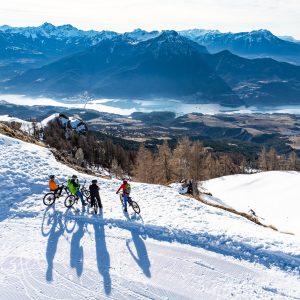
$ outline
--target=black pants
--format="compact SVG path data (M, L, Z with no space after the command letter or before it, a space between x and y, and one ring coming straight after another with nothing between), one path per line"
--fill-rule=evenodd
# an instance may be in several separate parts
M60 196L62 192L63 188L63 186L60 186L62 187L58 187L56 190L52 190L52 192L54 192L55 196L58 192L58 196Z
M92 195L91 196L91 206L94 206L94 203L95 199L96 199L98 203L98 207L101 208L102 208L102 204L101 201L100 196L96 195L98 196Z

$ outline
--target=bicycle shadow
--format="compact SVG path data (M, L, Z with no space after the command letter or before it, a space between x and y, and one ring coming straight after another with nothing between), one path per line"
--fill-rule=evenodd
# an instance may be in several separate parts
M126 245L128 249L129 252L134 260L141 269L146 277L151 278L151 274L150 270L151 264L149 258L148 252L146 246L144 242L144 239L146 239L146 234L144 234L140 233L138 228L128 227L129 228L123 228L129 231L130 231L132 239L130 240L126 240ZM136 251L136 256L130 247L130 242L132 241L135 247ZM130 216L129 216L128 212L123 212L125 217L128 219L126 220L131 220ZM134 220L137 218L135 213L132 219ZM143 220L140 215L139 219L140 217L143 223Z
M99 273L102 275L103 279L104 291L107 296L111 293L111 289L112 287L110 273L109 274L110 266L110 256L108 252L106 244L105 235L104 224L101 222L95 222L93 224L95 235L96 250L97 266ZM98 216L98 218L99 218L103 220L103 217L102 210Z

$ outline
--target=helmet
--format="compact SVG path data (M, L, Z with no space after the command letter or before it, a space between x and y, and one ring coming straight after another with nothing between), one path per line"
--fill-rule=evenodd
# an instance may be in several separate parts
M127 179L125 178L123 178L123 183L127 183Z
M55 177L55 175L49 175L50 180L51 179L54 179Z
M97 180L92 180L92 184L96 184L97 182Z
M76 179L77 177L77 175L72 175L72 179Z

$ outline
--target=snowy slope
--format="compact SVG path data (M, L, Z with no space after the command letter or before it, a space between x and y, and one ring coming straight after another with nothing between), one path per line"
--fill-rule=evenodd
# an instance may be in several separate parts
M48 149L19 141L0 135L0 273L0 299L101 299L109 296L113 299L264 299L300 299L300 243L295 236L285 235L256 225L238 216L206 206L192 199L179 195L175 189L164 186L132 183L132 197L140 204L142 212L140 217L135 215L129 210L129 214L123 214L116 192L120 182L116 180L99 179L104 209L102 215L96 216L89 213L89 208L82 210L80 205L68 210L62 204L63 199L59 199L54 206L47 208L42 204L42 197L47 191L48 175L54 173L62 181L76 173L81 180L92 180L91 176L80 174L56 161Z
M300 211L300 193L299 188L300 176L300 172L287 172L273 171L247 175L237 175L227 176L208 181L204 183L204 187L212 193L213 197L206 197L207 200L220 203L236 209L243 212L248 212L251 208L260 217L262 222L267 224L271 224L280 230L293 233L300 235L300 225L299 221Z
M20 129L25 132L30 132L34 129L33 128L32 122L25 121L21 119L14 117L13 117L6 115L0 115L0 121L9 122L9 123L14 122L20 123L21 125Z

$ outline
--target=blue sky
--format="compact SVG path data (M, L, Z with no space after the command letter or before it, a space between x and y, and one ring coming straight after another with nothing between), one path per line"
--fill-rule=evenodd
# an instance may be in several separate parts
M174 30L193 28L216 29L225 32L230 31L234 32L261 29L268 29L278 35L292 35L300 40L300 0L184 0L112 0L106 1L100 0L0 0L0 18L1 25L6 24L14 26L34 26L39 25L47 21L57 25L69 23L81 29L112 30L120 32L128 31L137 28L142 28L147 30L158 29L176 29Z

